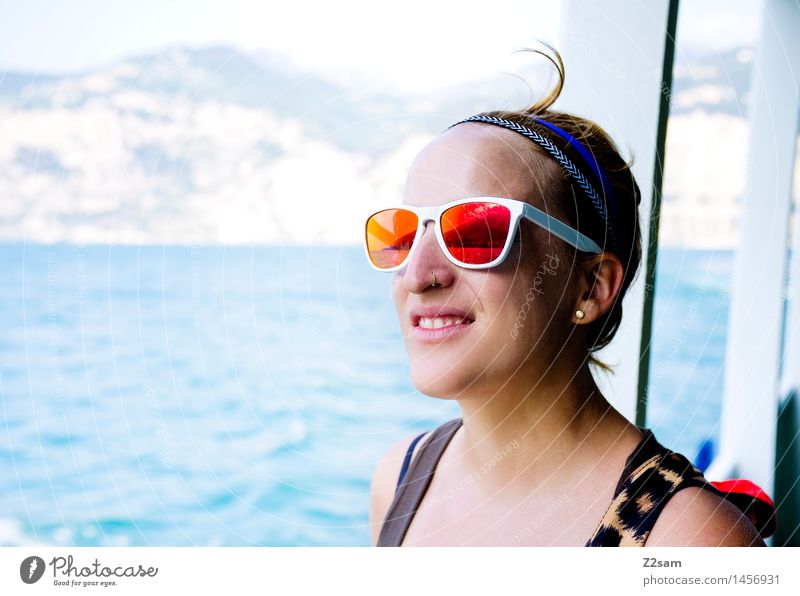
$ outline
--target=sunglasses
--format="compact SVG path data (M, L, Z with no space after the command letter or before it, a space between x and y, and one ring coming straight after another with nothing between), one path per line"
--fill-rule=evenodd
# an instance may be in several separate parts
M496 266L503 262L509 252L521 217L526 218L583 252L596 253L603 252L599 245L588 237L526 202L503 197L473 197L427 207L405 206L382 209L368 216L366 222L365 247L369 262L377 271L396 271L407 262L417 244L427 221L435 221L435 235L442 250L449 260L458 266L470 269L484 269Z

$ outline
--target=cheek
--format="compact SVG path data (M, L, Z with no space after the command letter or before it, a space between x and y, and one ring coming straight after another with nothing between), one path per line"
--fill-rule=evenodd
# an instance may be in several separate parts
M403 291L402 284L402 279L394 276L390 290L390 295L396 310L399 319L402 325L402 318L401 313L405 312L406 293Z
M514 341L513 329L525 300L525 295L528 289L528 283L523 277L512 272L494 272L486 277L475 287L476 293L476 300L481 307L478 318L481 332L480 341L486 350L493 350L489 344L500 347Z
M547 253L527 264L524 273L520 273L509 293L507 311L513 320L509 323L512 339L519 341L538 341L544 332L558 326L560 304L566 299L560 269L563 265L563 260L556 255Z

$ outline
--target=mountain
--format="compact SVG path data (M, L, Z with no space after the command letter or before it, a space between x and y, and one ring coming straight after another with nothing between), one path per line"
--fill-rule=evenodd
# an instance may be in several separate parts
M529 91L513 76L501 75L456 85L425 96L390 93L370 81L340 73L316 73L302 70L285 57L265 52L248 54L231 47L175 48L129 58L91 71L62 75L0 72L0 241L163 243L353 243L360 238L363 212L373 205L401 200L406 171L416 153L431 138L459 118L487 108L515 108L530 103ZM665 188L663 239L666 243L696 242L697 201L704 201L710 218L724 212L735 225L736 204L743 182L727 171L745 155L746 125L743 117L749 73L747 48L724 55L677 60ZM725 244L735 237L735 228L715 225L721 236L711 243ZM525 80L536 81L531 70Z
M740 117L744 116L748 105L753 54L753 48L742 47L715 54L677 53L675 62L673 87L672 91L675 98L671 106L671 116L682 115L699 108L704 108L714 112Z

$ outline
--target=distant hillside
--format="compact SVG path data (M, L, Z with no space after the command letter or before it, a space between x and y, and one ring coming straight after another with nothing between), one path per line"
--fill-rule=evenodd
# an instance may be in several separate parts
M59 242L195 243L357 242L363 210L381 201L400 201L407 167L422 145L456 119L488 107L517 108L529 99L517 80L505 74L452 87L430 96L395 96L369 85L347 86L322 73L302 72L264 54L249 55L228 47L180 48L132 58L89 72L58 76L17 73L0 73L0 241ZM697 243L694 228L703 217L714 218L717 235L704 241L716 245L730 244L736 233L737 203L744 182L732 166L743 161L746 137L745 112L749 74L749 50L743 49L720 56L678 59L669 131L663 231L665 243Z
M749 100L749 96L753 50L749 48L738 48L729 51L711 55L677 55L674 69L672 115L683 115L698 108L739 117L745 115Z

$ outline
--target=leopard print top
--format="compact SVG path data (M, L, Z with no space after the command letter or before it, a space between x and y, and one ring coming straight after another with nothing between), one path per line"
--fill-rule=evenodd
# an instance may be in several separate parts
M644 435L638 446L629 457L616 489L610 505L595 531L585 546L644 546L651 530L670 497L680 490L693 486L704 488L723 496L687 458L662 446L656 439L651 430L640 428Z
M661 511L671 496L684 488L696 486L721 494L687 458L662 446L656 439L651 430L639 427L643 434L642 439L627 459L610 504L585 546L643 546ZM416 437L409 447L398 481L394 499L387 512L378 541L376 546L400 546L427 489L438 461L462 421L459 417L435 429L412 461L411 457L416 444L425 433Z

